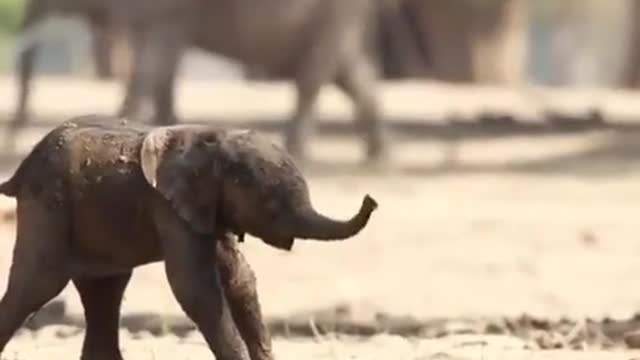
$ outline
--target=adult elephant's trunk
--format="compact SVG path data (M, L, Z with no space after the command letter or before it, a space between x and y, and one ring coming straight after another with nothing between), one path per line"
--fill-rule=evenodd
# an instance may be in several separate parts
M356 215L349 220L345 221L337 221L320 214L310 208L302 214L297 223L295 237L302 239L333 240L342 240L354 236L366 226L372 213L378 206L377 202L370 196L366 194L359 211Z

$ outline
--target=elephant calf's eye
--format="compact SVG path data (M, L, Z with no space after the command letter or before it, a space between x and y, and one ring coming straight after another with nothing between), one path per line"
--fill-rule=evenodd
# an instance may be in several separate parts
M209 135L205 135L201 140L201 143L205 145L211 145L215 143L216 143L216 136L212 134L207 134Z
M170 137L166 142L166 149L169 150L175 150L177 146L178 141L177 140L175 137Z

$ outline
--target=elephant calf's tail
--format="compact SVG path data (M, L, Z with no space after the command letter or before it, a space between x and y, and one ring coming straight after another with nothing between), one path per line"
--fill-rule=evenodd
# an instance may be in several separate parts
M0 193L9 197L16 197L18 192L18 182L15 175L13 177L6 181L1 184L0 185Z

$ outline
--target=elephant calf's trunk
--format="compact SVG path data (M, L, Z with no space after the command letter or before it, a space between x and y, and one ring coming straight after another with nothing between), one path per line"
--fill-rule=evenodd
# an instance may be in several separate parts
M377 202L370 196L366 195L362 202L359 212L354 217L347 221L337 221L324 216L312 210L306 215L300 223L300 228L295 237L302 239L333 240L342 240L353 236L360 232L367 224L370 218L371 214L378 206Z

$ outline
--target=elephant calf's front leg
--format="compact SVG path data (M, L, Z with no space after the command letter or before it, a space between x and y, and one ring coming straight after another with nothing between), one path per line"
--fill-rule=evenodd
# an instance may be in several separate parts
M242 337L246 344L252 360L274 360L269 332L263 320L257 291L255 274L238 248L237 240L229 233L217 240L216 255L220 270L222 285L234 320Z
M208 254L194 249L189 256L178 256L172 255L166 256L165 263L167 276L172 290L181 307L189 317L197 326L212 351L219 360L249 360L245 345L235 325L222 289L215 261L203 261L202 257ZM177 239L181 241L185 239Z
M182 309L196 325L214 354L217 360L248 360L249 356L245 345L235 325L221 285L220 276L215 256L211 256L215 250L215 241L209 237L195 234L182 220L176 217L168 206L163 204L156 208L155 218L163 248L166 274L171 288Z

